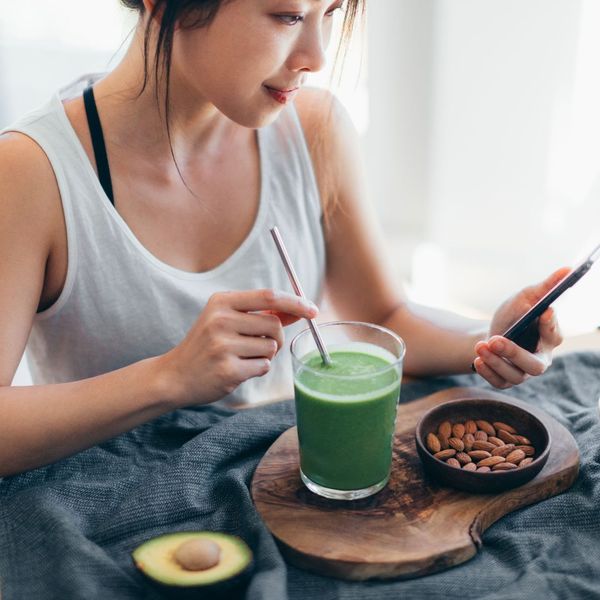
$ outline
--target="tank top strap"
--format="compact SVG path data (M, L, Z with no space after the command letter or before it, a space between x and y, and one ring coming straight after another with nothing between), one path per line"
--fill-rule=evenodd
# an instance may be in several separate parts
M93 90L93 86L90 85L84 90L83 95L84 103L95 159L99 180L110 202L114 205L114 196L108 159L103 132L98 112Z

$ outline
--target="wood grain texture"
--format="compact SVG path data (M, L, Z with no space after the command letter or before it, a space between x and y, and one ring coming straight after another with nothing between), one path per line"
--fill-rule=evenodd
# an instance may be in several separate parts
M553 418L541 410L500 393L472 388L454 388L399 406L395 437L392 474L386 489L369 498L349 502L324 499L306 489L299 478L297 433L295 426L282 434L266 453L255 472L252 483L252 495L258 511L290 563L317 573L349 580L412 578L440 571L470 559L481 545L481 534L493 523L507 513L560 493L570 487L577 477L579 466L579 451L571 434ZM498 399L523 406L536 415L551 430L552 446L548 461L537 477L520 487L497 494L472 494L439 486L425 477L415 448L414 431L420 416L434 405L460 398L485 398Z

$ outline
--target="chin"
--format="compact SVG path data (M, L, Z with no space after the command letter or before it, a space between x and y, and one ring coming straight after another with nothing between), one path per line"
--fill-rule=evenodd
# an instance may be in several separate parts
M283 109L283 107L276 111L272 111L269 115L264 115L260 118L256 120L258 121L251 127L256 128L261 128L269 125L276 121Z
M269 110L258 110L222 111L227 117L241 126L253 129L261 128L272 124L279 116L283 110L284 106L267 109Z

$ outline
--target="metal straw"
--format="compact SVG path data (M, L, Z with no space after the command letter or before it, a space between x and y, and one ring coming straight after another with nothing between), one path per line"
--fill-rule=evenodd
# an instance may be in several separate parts
M283 263L296 294L302 298L306 298L298 279L282 239L278 229L275 225L270 231L278 250ZM326 349L317 327L313 319L307 319L308 324L314 339L322 358L323 363L327 366L331 365L331 358Z

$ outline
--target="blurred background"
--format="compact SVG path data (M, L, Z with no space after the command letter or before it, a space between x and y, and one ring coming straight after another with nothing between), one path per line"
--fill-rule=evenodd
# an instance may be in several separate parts
M314 76L312 84L333 88L347 108L362 138L370 199L380 216L391 263L413 301L486 319L500 302L523 286L541 280L560 265L573 265L600 242L600 8L599 0L378 0L369 2L366 28L354 37L339 79L329 71ZM127 47L137 17L114 0L0 0L0 129L46 101L52 93L84 73L111 70ZM596 268L555 304L564 334L575 335L595 330L600 324L600 266Z

